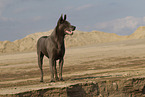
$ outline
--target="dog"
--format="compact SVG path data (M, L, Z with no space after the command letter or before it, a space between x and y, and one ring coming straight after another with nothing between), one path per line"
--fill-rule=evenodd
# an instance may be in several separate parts
M72 25L67 21L66 22L66 17L67 17L65 13L64 18L63 19L63 15L61 15L59 19L55 28L51 34L52 35L47 36L43 36L38 39L37 44L37 51L38 59L38 63L41 73L41 78L40 82L43 82L43 70L42 66L43 64L43 60L44 54L48 59L49 57L49 62L51 75L51 79L50 82L54 82L59 80L62 81L63 81L62 72L64 60L65 50L65 45L64 41L65 35L73 35L73 31L77 28L76 27ZM58 78L56 66L56 61L59 60L59 78Z

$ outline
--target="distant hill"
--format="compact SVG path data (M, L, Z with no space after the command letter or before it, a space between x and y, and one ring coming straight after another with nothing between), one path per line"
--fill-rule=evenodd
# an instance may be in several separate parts
M76 31L75 30L74 35L70 36L66 36L65 40L66 46L67 47L81 46L86 45L102 43L108 42L119 41L126 40L137 39L141 39L145 38L145 26L141 26L143 27L139 27L133 34L126 36L121 36L117 35L114 33L108 33L97 31L88 32ZM28 35L22 39L13 41L14 42L6 41L0 41L0 53L6 53L19 52L32 51L36 50L36 43L39 37L49 35L51 34L52 30L51 30L47 32L40 32Z
M142 26L138 28L137 29L133 34L129 35L129 39L144 39L145 37L145 26Z

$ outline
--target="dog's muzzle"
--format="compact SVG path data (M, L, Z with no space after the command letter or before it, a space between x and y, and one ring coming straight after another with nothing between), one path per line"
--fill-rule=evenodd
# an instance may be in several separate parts
M69 35L73 35L73 31L77 28L75 26L71 26L71 29L69 30L65 30L65 33Z
M73 31L70 31L66 30L66 32L65 30L66 34L71 35L73 35Z

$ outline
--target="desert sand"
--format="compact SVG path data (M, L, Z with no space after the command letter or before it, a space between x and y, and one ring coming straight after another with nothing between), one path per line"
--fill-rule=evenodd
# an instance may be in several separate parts
M145 38L144 31L145 31L144 27L139 27L132 35L126 36L119 36L115 34L106 33L102 32L79 32L79 34L74 34L74 36L70 36L66 37L66 41L67 47L65 57L65 61L63 71L63 76L65 81L52 83L49 82L50 79L49 64L48 60L45 56L43 68L44 70L44 83L39 83L40 77L40 71L38 67L37 60L37 56L36 52L34 48L31 44L38 39L40 33L35 33L35 40L33 35L27 36L23 39L12 42L7 41L1 42L2 47L5 46L5 51L1 46L0 64L0 95L11 96L11 94L21 95L21 97L23 93L28 94L24 96L33 96L31 91L42 89L51 88L55 89L58 88L65 89L62 87L68 87L75 84L92 82L95 83L100 83L97 89L99 89L96 96L103 96L109 95L109 97L115 97L114 94L117 97L121 97L122 95L128 97L131 95L137 95L139 97L144 95L145 73ZM116 82L118 86L115 93L109 92L109 88L103 88L107 90L102 90L100 89L106 85L101 82L104 81L112 81L112 87L114 87L114 82ZM133 86L127 87L129 84L128 80L131 79L136 79L134 78L141 79ZM28 40L30 41L28 48L24 47ZM88 37L92 37L90 41L86 41ZM64 95L68 96L72 94L70 92ZM122 82L123 79L125 81L119 86L118 84ZM129 82L131 83L136 82L134 80ZM89 95L90 92L84 92ZM7 46L13 47L8 49ZM62 95L58 93L58 89L57 92L60 96ZM14 43L18 42L17 45ZM108 86L107 82L106 83ZM91 86L93 85L88 85Z

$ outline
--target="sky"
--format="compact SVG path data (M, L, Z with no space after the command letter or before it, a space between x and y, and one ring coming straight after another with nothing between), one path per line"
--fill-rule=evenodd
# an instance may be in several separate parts
M139 26L145 26L145 0L0 0L0 41L2 41L7 40L12 41L23 38L24 37L32 33L50 31L48 30L54 29L58 20L62 13L67 15L67 19L71 24L76 26L77 30L84 31L93 31L93 30L106 32L109 33L115 33L119 35L129 35L133 33Z

